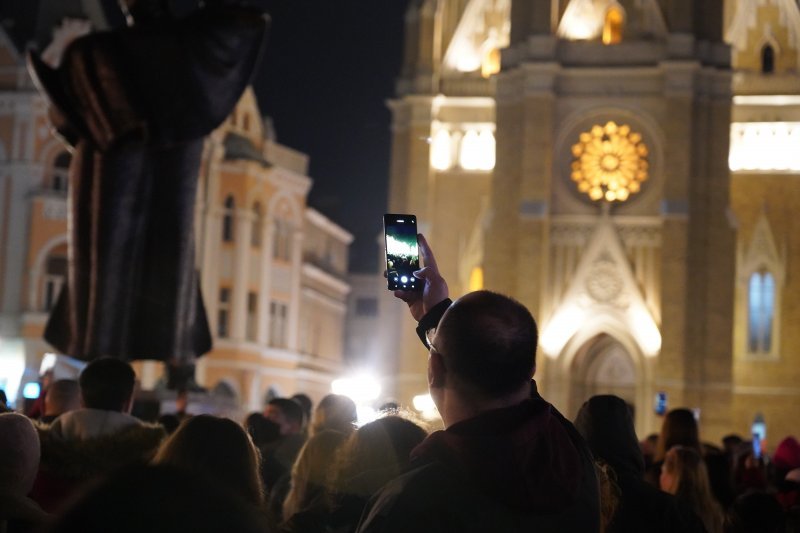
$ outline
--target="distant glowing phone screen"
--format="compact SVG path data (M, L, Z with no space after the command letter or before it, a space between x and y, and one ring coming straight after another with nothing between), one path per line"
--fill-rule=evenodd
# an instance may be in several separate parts
M419 290L422 286L421 282L413 276L413 272L419 269L419 254L418 250L416 217L412 215L392 214L385 214L384 221L388 290Z

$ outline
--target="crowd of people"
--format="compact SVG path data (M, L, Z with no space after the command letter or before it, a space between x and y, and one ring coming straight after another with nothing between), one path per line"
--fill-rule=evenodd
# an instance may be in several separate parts
M274 399L240 423L227 418L186 412L184 395L175 414L162 416L158 423L146 423L130 415L136 376L128 362L105 357L89 362L77 381L52 382L34 413L15 413L0 403L0 532L213 531L317 533L545 531L562 532L617 532L800 533L800 443L788 436L770 456L754 454L751 442L731 434L718 446L704 441L692 410L676 408L665 415L661 433L640 440L635 433L631 406L614 395L590 397L570 422L540 395L533 380L538 331L530 311L510 297L481 290L451 301L428 244L419 236L424 268L414 274L424 282L424 291L396 291L418 323L417 333L429 351L427 378L445 429L433 432L397 406L388 406L376 420L359 426L355 403L345 396L330 394L314 405L306 394Z

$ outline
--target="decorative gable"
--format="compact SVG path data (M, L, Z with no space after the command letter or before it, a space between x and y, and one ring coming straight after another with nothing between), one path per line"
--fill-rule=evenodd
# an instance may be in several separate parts
M552 357L557 357L570 338L580 330L593 324L601 330L614 329L627 332L637 343L642 352L649 356L657 355L661 347L661 338L659 328L642 295L621 240L608 215L604 215L589 241L589 246L583 254L567 291L552 317L543 329L541 344L545 352ZM613 335L614 331L605 331Z

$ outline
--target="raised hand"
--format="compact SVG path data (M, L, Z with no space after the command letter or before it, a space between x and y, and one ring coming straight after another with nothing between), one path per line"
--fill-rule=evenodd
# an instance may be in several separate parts
M394 296L406 302L414 319L418 321L433 307L449 297L449 290L446 282L439 272L433 252L422 234L417 235L423 268L414 272L414 276L424 282L422 291L406 291L400 290L394 291Z

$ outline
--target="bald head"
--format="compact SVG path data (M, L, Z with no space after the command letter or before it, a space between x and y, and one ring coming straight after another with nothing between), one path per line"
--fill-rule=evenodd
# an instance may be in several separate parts
M489 396L501 396L514 392L531 379L535 369L535 356L538 339L537 326L530 312L520 303L506 296L488 291L475 291L455 301L442 318L438 327L435 339L435 349L441 353L447 369L468 385Z

